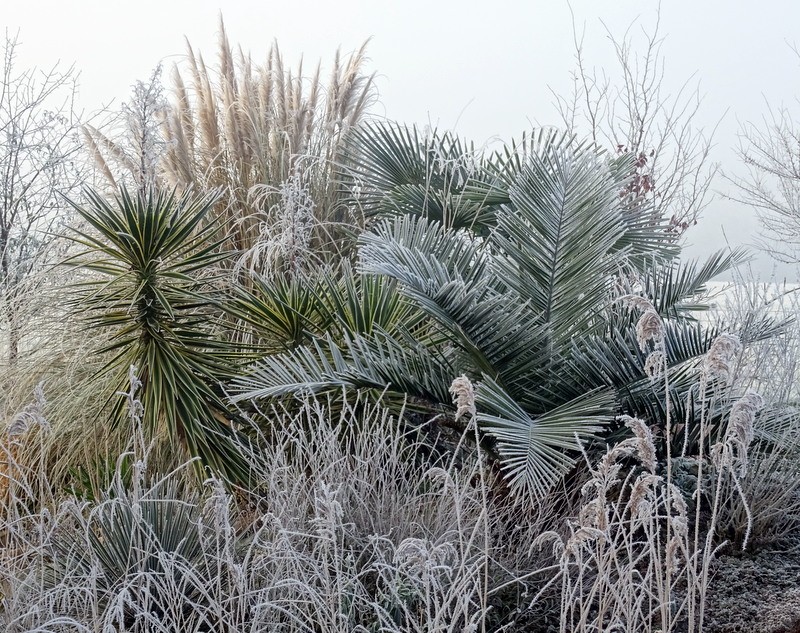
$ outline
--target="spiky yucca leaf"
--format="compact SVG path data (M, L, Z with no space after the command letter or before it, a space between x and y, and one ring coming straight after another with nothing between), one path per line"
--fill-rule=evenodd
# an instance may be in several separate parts
M88 206L74 205L81 218L91 227L75 233L74 239L87 249L69 261L93 273L90 279L80 284L77 307L88 312L86 317L89 327L111 331L110 344L97 351L111 356L104 369L118 373L118 392L123 392L130 366L138 367L145 425L152 434L164 424L174 440L183 442L191 454L200 456L204 463L232 479L244 480L249 468L237 446L238 436L228 422L232 416L218 389L218 382L236 373L237 353L214 333L213 325L219 313L218 298L207 272L222 259L213 238L217 226L204 221L217 199L216 195L199 196L152 191L134 196L124 190L111 202L96 193L87 191ZM117 399L114 410L117 421L123 418L123 400Z
M278 352L291 349L308 341L310 336L320 330L322 325L317 296L318 280L310 276L277 276L273 279L269 280L257 275L252 275L247 288L240 286L235 287L225 306L226 311L241 322L244 330L252 333L255 345L260 346L268 352Z
M44 569L45 581L49 586L56 586L67 578L82 574L93 579L92 586L99 607L104 610L117 610L118 626L136 630L134 613L145 609L154 617L179 613L188 621L206 597L198 583L186 582L186 575L208 573L208 553L203 534L214 530L196 496L171 478L163 480L151 488L126 490L119 479L101 497L99 503L71 507L65 518L72 516L75 526L68 521L53 540L53 555L48 560ZM128 586L127 600L120 600L121 586Z
M353 333L369 335L378 330L394 333L399 329L408 330L415 328L422 319L422 315L415 305L400 293L396 282L383 276L355 272L349 262L344 260L337 271L328 270L321 274L317 297L325 329L333 332L340 338Z

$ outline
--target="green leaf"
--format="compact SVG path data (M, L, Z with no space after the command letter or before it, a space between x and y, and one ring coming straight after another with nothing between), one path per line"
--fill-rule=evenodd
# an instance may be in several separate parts
M516 493L541 498L546 495L555 483L574 466L578 439L589 439L613 419L615 402L612 390L595 390L563 404L539 416L532 417L491 378L484 376L476 391L479 426L497 441L497 448L502 461L502 469L511 487Z
M117 372L117 392L126 391L128 369L136 365L142 385L143 421L150 434L165 425L170 435L210 467L236 481L245 481L250 468L239 447L244 440L229 424L236 419L221 396L220 381L235 374L241 352L218 336L214 326L220 315L221 295L214 290L214 268L224 257L213 237L217 227L207 216L218 198L215 194L200 196L152 191L134 197L124 190L111 202L94 192L87 192L88 206L73 205L92 230L76 231L74 239L87 249L68 262L94 272L89 280L79 285L75 307L85 313L88 328L110 331L109 344L97 352L113 354L102 370ZM124 401L112 393L109 398L115 398L114 415L117 423L125 419Z

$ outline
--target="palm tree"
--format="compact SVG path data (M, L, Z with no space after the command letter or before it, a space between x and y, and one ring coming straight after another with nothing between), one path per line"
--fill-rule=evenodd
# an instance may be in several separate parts
M351 387L382 390L429 404L431 411L451 406L449 388L454 377L464 374L476 384L477 423L499 456L509 484L518 492L541 497L575 463L575 437L591 439L621 413L639 414L662 423L666 402L663 390L648 378L645 365L649 350L638 347L635 329L636 314L615 301L620 283L634 278L665 320L665 367L673 403L689 389L699 357L707 351L716 332L699 324L691 314L701 308L705 283L741 258L739 253L713 255L704 265L679 263L677 249L646 209L636 208L624 194L633 166L632 157L611 157L566 135L543 131L487 158L450 135L421 135L415 130L380 123L354 132L349 157L359 194L355 199L373 221L359 239L358 270L390 282L427 317L424 322L367 332L345 332L339 340L320 334L286 351L262 359L232 385L237 402Z

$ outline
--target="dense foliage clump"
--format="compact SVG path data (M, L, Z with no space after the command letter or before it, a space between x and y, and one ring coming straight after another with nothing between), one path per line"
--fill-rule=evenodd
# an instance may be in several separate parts
M128 139L85 127L86 147L112 188L72 195L70 228L61 235L63 282L33 328L18 331L4 383L0 448L0 620L8 630L202 631L488 631L705 630L715 562L725 550L745 550L793 538L800 514L796 466L798 438L791 380L776 380L774 359L792 353L791 324L756 307L714 315L708 283L743 259L742 253L720 251L703 262L682 261L669 211L654 195L641 195L641 157L583 142L572 134L539 129L490 153L453 135L369 119L372 79L362 74L363 51L336 63L328 88L286 71L276 48L261 69L243 55L238 66L223 35L218 73L190 54L191 91L177 73L172 105L141 84L128 114Z

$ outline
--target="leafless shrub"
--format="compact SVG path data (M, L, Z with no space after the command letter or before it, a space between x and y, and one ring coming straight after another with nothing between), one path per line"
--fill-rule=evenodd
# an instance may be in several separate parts
M20 69L17 58L18 38L5 33L0 69L0 184L3 194L0 200L0 331L3 339L0 345L0 363L14 365L21 354L27 351L34 343L27 336L33 329L28 324L40 318L41 291L49 286L47 275L40 274L61 256L63 244L56 236L68 216L62 196L76 192L86 171L80 156L81 146L77 138L78 119L73 105L77 87L77 76L73 68L61 68L57 65L48 70Z
M734 185L736 192L731 197L757 210L762 228L761 247L780 261L797 263L800 244L800 153L799 149L800 129L798 122L797 100L794 104L775 106L766 101L767 112L759 123L745 122L739 130L737 153L745 170L744 174L732 174L727 179ZM794 54L800 56L798 50L794 48Z
M573 17L573 35L576 63L572 78L573 90L569 96L554 94L556 106L565 127L583 136L589 136L599 145L620 153L631 153L635 158L635 167L624 195L638 208L649 209L654 221L668 220L671 234L676 237L693 225L709 201L711 184L719 168L709 159L714 130L707 133L697 125L703 99L698 85L691 78L671 94L668 89L666 65L662 49L664 39L660 32L660 10L651 29L633 22L620 38L603 25L613 48L616 64L612 69L590 67L587 62L583 31L579 31Z
M161 78L162 69L159 64L146 81L137 81L133 87L133 93L127 104L123 105L121 113L101 129L88 124L82 127L84 142L100 173L114 191L120 186L132 184L134 189L144 192L150 188L159 185L159 163L166 146L161 129L168 112L168 105L163 93Z

